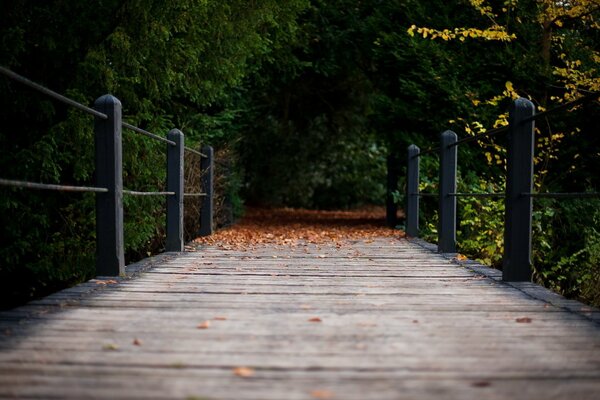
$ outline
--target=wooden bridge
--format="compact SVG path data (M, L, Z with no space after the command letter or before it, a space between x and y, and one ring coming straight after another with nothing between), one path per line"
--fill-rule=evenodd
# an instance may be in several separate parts
M510 126L459 141L453 132L443 133L441 146L421 152L417 146L408 147L406 231L413 237L418 236L419 198L434 193L419 193L419 156L438 151L441 163L439 192L440 214L438 248L416 239L381 237L351 240L343 231L335 233L346 241L261 243L249 249L221 246L219 241L183 252L183 197L202 198L201 234L212 233L212 148L200 152L185 146L183 133L175 128L164 138L122 121L121 103L113 96L101 96L91 109L1 67L2 74L95 117L96 186L69 186L0 178L0 185L22 188L96 193L97 275L107 275L0 315L0 398L199 399L572 399L600 399L600 311L560 297L530 282L531 206L533 197L600 197L599 193L533 193L532 188L533 122L538 115L527 101L517 100L512 110ZM463 196L506 197L504 274L456 256L456 198ZM509 130L507 193L456 193L456 145ZM124 268L123 203L123 196L166 196L166 253ZM167 191L143 192L123 189L121 128L167 143ZM184 150L202 157L203 192L185 192L182 174Z
M600 393L600 311L563 298L531 283L503 283L498 271L436 252L422 241L390 237L358 240L347 245L302 243L298 245L259 244L243 251L212 244L182 253L167 253L127 268L128 278L99 278L0 315L0 398L213 399L550 399L597 399Z

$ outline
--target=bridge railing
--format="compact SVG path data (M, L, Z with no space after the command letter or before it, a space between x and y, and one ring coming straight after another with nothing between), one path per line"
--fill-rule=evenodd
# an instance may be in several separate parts
M177 129L172 129L165 138L130 124L122 120L122 106L120 101L112 95L106 95L99 97L91 108L53 91L18 74L0 65L0 73L9 78L94 117L95 155L95 186L73 186L42 183L0 178L0 185L20 188L76 192L92 192L96 194L96 275L101 276L119 276L125 273L124 249L123 196L164 196L166 200L166 251L183 251L184 247L183 223L184 211L184 197L198 197L202 199L199 234L205 236L213 233L213 183L214 153L212 147L204 146L200 151L184 146L184 133ZM122 127L155 140L163 142L167 145L166 164L166 191L144 192L124 189L123 184L122 151ZM204 192L184 193L184 150L201 157L201 181Z
M458 140L457 134L449 130L442 133L439 147L434 147L421 151L414 143L408 147L407 181L406 188L406 234L411 237L419 237L419 203L422 196L437 196L439 200L438 253L456 253L457 249L456 237L457 221L456 206L458 197L481 197L504 198L505 203L503 264L502 277L504 281L530 281L532 274L531 258L532 246L532 220L533 198L600 198L599 192L568 193L537 193L533 192L534 156L534 131L536 119L598 98L599 93L592 93L574 101L563 104L547 111L536 113L534 104L527 99L519 98L513 102L509 111L509 125ZM457 146L505 132L508 136L506 188L504 193L457 193ZM439 176L438 193L419 193L419 161L421 156L437 152L439 156Z

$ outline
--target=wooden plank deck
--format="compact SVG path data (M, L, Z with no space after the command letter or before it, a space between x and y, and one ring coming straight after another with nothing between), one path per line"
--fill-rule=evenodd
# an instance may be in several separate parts
M420 243L403 240L381 239L356 242L352 247L308 245L304 247L260 246L248 252L206 247L196 252L158 256L149 269L117 283L92 281L14 310L0 313L0 398L217 399L596 399L600 398L600 312L576 302L568 301L532 284L509 285L499 281L498 273L471 263L460 264L426 249Z

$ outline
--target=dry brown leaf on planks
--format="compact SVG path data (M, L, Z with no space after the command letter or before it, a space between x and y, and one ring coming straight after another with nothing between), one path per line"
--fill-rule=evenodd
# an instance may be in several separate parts
M318 323L322 322L322 319L318 317L313 317L307 320L310 322L313 322Z
M332 391L328 390L314 390L310 392L311 396L316 399L326 400L335 398L334 397L334 393Z
M532 321L532 319L528 317L522 317L520 318L516 318L515 322L516 321L518 323L531 323Z
M209 328L211 324L209 320L206 320L201 323L197 325L197 329L207 329Z
M228 320L227 319L227 317L223 316L217 316L213 317L213 320L222 321Z
M140 346L142 345L142 341L138 338L134 338L133 342L131 343L136 346Z
M109 279L111 280L97 280L95 283L98 285L104 285L116 284L120 283L116 280Z
M255 372L255 370L251 368L247 367L235 367L233 370L234 375L241 377L246 378L254 376Z

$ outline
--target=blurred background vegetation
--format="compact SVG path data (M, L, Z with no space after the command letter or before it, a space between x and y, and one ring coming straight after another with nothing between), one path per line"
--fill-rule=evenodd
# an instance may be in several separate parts
M543 109L599 89L599 3L595 0L560 2L545 0L388 0L276 0L244 1L180 0L167 2L151 0L90 0L78 2L7 0L0 4L0 64L87 105L106 92L122 100L125 121L162 135L174 127L184 130L187 146L213 145L217 151L219 225L226 225L243 212L243 204L304 207L326 209L347 208L363 204L383 204L387 196L401 204L406 147L412 142L422 147L434 146L441 131L453 128L461 138L504 123L507 107L515 96L528 97ZM0 188L0 290L5 308L94 276L94 199L92 194L67 194ZM50 183L93 185L92 119L5 78L0 78L0 177ZM534 279L566 295L600 306L600 213L597 200L535 201ZM536 191L597 191L600 147L597 125L600 106L596 101L537 123ZM459 199L459 251L497 267L501 263L503 205L500 200ZM131 263L163 248L164 200L157 198L125 198L126 258ZM499 137L459 148L460 191L503 191L504 182L503 138ZM124 187L133 190L160 190L164 184L164 145L124 131ZM436 240L435 200L424 199L422 222L424 237ZM422 159L422 190L436 190L436 158ZM197 230L194 200L186 200L186 236L189 241ZM198 159L187 155L186 185L198 185ZM400 182L386 189L386 159L399 167Z

